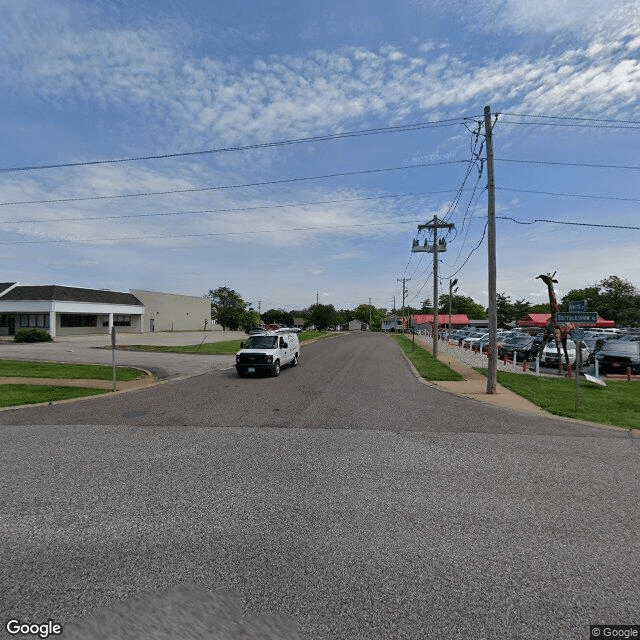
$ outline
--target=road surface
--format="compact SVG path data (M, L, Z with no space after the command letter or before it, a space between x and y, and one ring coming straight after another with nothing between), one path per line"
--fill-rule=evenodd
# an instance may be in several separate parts
M639 482L640 440L623 431L501 410L436 389L417 381L392 338L378 334L350 334L304 346L300 367L284 369L279 377L238 378L233 370L215 371L136 392L64 404L0 412L2 483L2 618L61 624L67 637L90 637L95 628L124 637L211 637L222 616L215 600L232 591L248 619L268 613L293 625L302 639L411 638L505 638L512 639L589 638L589 623L637 623L640 599ZM155 635L142 635L152 629L148 611L154 611ZM187 606L168 606L186 593ZM187 623L175 611L189 612Z

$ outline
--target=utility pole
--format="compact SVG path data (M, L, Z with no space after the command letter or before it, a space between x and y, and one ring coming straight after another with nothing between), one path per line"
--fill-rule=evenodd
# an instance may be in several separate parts
M454 224L445 222L441 220L434 215L432 222L422 225L418 225L418 232L424 229L433 230L433 243L431 246L426 239L423 246L420 245L417 239L413 242L412 252L426 252L434 254L433 263L434 291L433 296L434 318L433 341L433 356L437 358L438 328L439 324L438 313L438 253L446 251L446 240L443 238L438 241L437 234L437 230L440 228L451 230L454 228Z
M371 297L369 297L369 330L371 330Z
M407 291L406 286L406 282L411 280L411 278L403 278L401 279L397 279L398 282L402 282L402 316L404 322L404 320L405 299ZM395 295L394 297L394 302L395 300Z
M316 303L318 306L319 302L319 292L317 289L316 298Z
M489 334L489 349L487 383L487 394L495 394L497 389L497 297L496 274L496 227L495 204L495 186L491 110L490 106L484 106L484 119L487 155L487 174L488 210L487 214L488 222L488 282Z

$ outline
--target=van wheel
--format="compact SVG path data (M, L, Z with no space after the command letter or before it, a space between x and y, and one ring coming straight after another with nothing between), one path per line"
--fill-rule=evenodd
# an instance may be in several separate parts
M291 363L292 368L293 367L295 367L298 365L299 361L299 357L297 353L296 353Z
M280 374L280 364L279 360L276 360L272 370L272 375L275 376L279 376Z

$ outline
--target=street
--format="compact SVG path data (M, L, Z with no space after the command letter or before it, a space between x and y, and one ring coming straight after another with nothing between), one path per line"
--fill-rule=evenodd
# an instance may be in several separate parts
M589 638L589 624L636 624L640 600L639 481L640 440L625 431L498 409L419 383L390 336L359 332L303 346L300 367L283 369L280 376L239 378L233 369L209 371L187 379L170 380L149 389L70 403L0 412L2 443L2 618L61 624L69 637L88 637L92 619L142 593L160 594L188 584L211 593L233 591L247 615L272 614L292 621L303 639L406 638L506 638L511 639ZM197 623L202 639L215 627L216 610L203 610ZM105 628L117 623L108 616L100 619Z

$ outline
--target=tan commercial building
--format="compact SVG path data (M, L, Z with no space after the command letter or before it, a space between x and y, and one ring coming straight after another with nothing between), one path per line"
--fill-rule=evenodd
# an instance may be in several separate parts
M144 314L143 319L144 331L172 331L222 329L219 325L212 325L211 316L211 300L207 298L141 290L129 290L133 295L144 304Z

